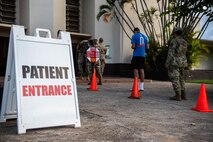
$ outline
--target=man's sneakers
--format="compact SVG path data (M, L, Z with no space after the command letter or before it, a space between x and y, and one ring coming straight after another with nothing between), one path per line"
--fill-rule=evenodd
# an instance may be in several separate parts
M144 83L143 82L139 82L139 91L144 91Z
M144 91L144 89L139 89L139 91Z
M143 82L139 82L138 84L139 88L138 86L139 90L140 91L144 91L144 83ZM129 90L132 91L132 89Z

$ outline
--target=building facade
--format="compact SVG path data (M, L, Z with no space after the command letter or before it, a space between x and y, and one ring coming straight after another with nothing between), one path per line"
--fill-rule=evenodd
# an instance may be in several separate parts
M106 60L106 68L105 75L132 76L131 71L130 64L132 52L130 41L124 33L118 22L114 20L106 24L103 20L97 21L96 16L99 11L99 6L106 2L103 0L1 0L0 3L1 8L0 11L1 12L0 19L0 56L1 60L0 65L1 71L0 76L4 76L6 65L7 51L9 39L9 33L11 24L22 25L26 28L26 34L33 35L36 28L40 28L49 29L52 33L52 37L56 39L58 30L61 30L70 32L72 40L75 65L77 65L76 61L77 59L76 46L78 42L84 39L94 38L98 38L102 37L106 46L107 44L108 50L108 57ZM134 14L129 5L126 5L125 10L130 14L134 15ZM202 66L202 69L207 69L212 70L213 68L210 64L210 66Z

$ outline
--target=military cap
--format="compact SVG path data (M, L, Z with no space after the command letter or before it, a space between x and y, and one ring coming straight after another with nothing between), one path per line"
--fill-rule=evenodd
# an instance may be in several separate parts
M172 33L173 35L175 32L176 35L181 36L183 32L182 28L178 27L174 27Z
M172 33L181 32L182 32L182 28L178 27L174 27Z
M89 40L89 45L94 46L95 45L94 40L90 39L92 40Z

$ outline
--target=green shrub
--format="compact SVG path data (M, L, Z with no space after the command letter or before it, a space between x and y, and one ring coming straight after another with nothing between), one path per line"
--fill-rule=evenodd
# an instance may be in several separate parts
M164 65L167 57L169 40L168 42L165 46L161 46L160 48L159 44L154 40L155 39L149 38L150 49L148 50L147 51L146 61L148 62L152 70L156 70L157 71L161 70L162 71L166 70ZM195 66L199 65L200 59L203 58L207 59L207 57L203 56L202 53L209 53L209 51L207 47L202 44L201 43L199 39L195 39L193 38L196 33L191 33L186 37L184 37L185 39L188 43L188 48L186 56L187 56L187 60L188 64L187 69L192 69L193 66Z

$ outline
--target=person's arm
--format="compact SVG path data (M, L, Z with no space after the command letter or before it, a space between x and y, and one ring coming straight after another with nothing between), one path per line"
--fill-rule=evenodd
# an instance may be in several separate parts
M135 44L133 42L131 48L134 49L135 49Z
M144 34L143 36L145 44L145 49L148 50L149 48L149 42L146 36Z
M131 39L131 48L134 49L135 49L135 41L134 34Z
M165 63L165 67L168 68L171 62L174 55L174 53L173 53L175 46L174 48L175 45L173 41L174 40L172 40L169 46L169 48L166 61Z
M146 44L146 49L149 49L149 44L150 43Z
M105 45L103 46L104 54L106 54L107 50L106 46Z

